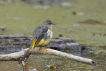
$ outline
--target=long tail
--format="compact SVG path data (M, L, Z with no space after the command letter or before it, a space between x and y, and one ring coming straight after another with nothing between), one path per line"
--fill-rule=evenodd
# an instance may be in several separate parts
M25 59L28 54L29 50L33 49L35 46L36 39L34 38L33 37L31 44L29 48L20 60L19 63L20 65L24 59Z
M34 48L34 47L38 45L38 44L44 36L44 34L42 34L39 38L35 39L37 38L33 38L31 44L29 48L29 50L27 50L27 51L22 58L21 60L20 58L19 64L23 63L22 62L26 57L29 51L30 50Z
M20 58L19 64L23 63L22 62L26 57L29 51L28 49L27 51L22 58L21 60Z

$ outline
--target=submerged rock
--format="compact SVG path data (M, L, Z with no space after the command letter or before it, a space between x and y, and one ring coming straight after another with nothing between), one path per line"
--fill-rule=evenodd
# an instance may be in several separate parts
M21 48L28 48L30 46L31 40L31 36L25 35L20 34L22 35L17 34L19 35L0 35L0 42L1 40L0 45L0 51L8 51L12 52L21 50ZM47 44L47 48L48 46L49 48L61 51L66 52L73 53L77 54L85 52L84 53L88 52L87 51L87 48L84 46L80 44L74 42L72 39L63 37L55 37L49 42L51 43Z

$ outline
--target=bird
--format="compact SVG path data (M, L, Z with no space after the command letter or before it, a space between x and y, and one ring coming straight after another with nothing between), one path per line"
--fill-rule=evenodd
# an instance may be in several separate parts
M44 20L41 25L37 26L34 30L32 36L32 38L31 43L29 48L20 60L19 63L19 64L23 63L21 62L24 61L24 60L27 56L29 51L33 49L38 46L44 46L48 44L51 40L53 36L52 27L52 25L56 25L50 21L52 20L46 19L48 20Z

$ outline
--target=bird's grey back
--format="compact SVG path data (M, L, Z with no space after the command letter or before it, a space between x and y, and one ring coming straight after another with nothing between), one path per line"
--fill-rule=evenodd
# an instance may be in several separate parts
M33 32L32 36L36 38L39 38L40 35L41 37L41 35L46 33L48 29L48 27L44 25L39 25L41 26L36 27L34 31Z

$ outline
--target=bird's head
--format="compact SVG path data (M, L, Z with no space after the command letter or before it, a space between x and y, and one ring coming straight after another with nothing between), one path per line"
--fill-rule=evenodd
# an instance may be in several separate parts
M47 26L48 28L52 29L52 25L56 25L49 20L44 20L42 24L43 25Z

